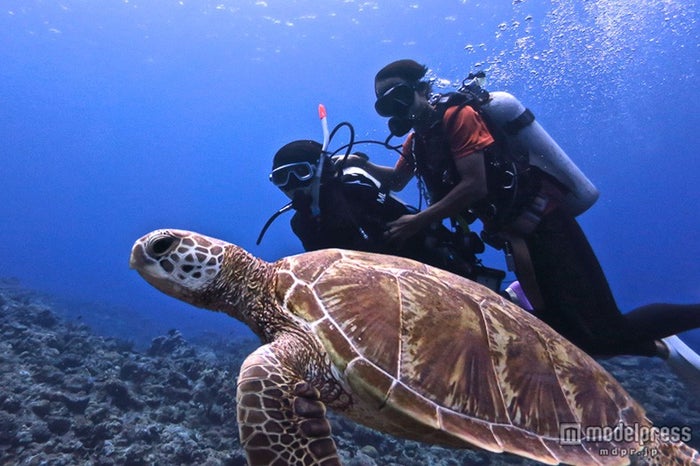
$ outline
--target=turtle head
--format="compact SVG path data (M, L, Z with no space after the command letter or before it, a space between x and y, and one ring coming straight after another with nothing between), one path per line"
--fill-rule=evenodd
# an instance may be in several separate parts
M135 270L150 284L162 292L173 297L198 307L223 312L248 324L254 332L261 334L260 316L264 315L267 304L268 289L273 270L268 263L255 257L237 245L189 231L168 229L154 231L137 240L131 250L130 267Z
M132 248L130 259L130 267L135 270L150 284L164 293L199 307L206 307L214 284L221 271L225 250L232 244L213 238L187 231L167 229L154 231L137 240Z

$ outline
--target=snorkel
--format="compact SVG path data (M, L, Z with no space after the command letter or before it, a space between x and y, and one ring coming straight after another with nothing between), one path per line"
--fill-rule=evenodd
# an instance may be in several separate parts
M321 122L323 134L322 152L326 152L330 139L328 126L327 119L327 113L324 105L319 103L318 111Z
M323 104L319 104L318 109L319 118L321 122L323 137L323 141L321 151L319 158L318 164L311 188L312 201L311 206L311 212L313 217L318 217L320 214L320 190L321 180L326 153L330 138L327 120L327 114L325 106Z
M313 217L318 219L320 215L320 194L321 180L325 159L327 155L327 148L330 142L330 134L327 121L327 112L323 104L319 104L318 108L318 112L322 127L323 135L323 141L318 161L312 182L309 188L312 200L310 207L311 212ZM293 210L295 202L291 201L274 213L267 221L261 230L257 239L256 244L260 244L266 232L271 225L279 216L288 211Z

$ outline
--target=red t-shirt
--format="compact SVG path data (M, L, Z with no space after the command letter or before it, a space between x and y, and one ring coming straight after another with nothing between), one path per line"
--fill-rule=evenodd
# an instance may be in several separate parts
M443 125L445 125L445 134L449 142L450 152L455 160L465 157L473 153L484 149L493 143L494 139L480 115L470 106L461 107L455 106L447 109L443 116ZM403 144L402 155L397 162L396 169L405 164L411 164L412 158L410 154L413 140L415 133L411 133L407 138ZM447 124L450 120L453 114L459 110L459 112L451 122L451 126L447 128Z

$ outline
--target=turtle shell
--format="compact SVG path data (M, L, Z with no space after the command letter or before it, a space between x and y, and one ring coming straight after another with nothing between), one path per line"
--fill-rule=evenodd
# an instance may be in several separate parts
M599 450L624 445L581 442L569 445L562 441L561 430L567 426L649 425L642 409L600 365L537 318L475 282L411 260L390 256L335 250L324 250L285 258L277 263L275 291L285 310L304 321L325 347L341 383L351 392L353 405L344 413L367 425L403 437L461 447L475 446L494 452L508 451L547 463L602 464L625 463L625 458L600 457Z

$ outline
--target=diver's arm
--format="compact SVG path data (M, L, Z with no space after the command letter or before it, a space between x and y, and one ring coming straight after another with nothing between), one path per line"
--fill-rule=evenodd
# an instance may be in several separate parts
M443 198L426 209L415 214L405 215L388 224L389 228L388 234L389 238L402 241L412 236L433 222L440 222L444 218L459 214L475 202L484 198L487 194L486 176L483 151L477 151L468 156L457 159L455 163L460 180Z
M413 176L413 169L407 164L400 164L396 167L392 167L374 164L366 158L352 154L350 154L345 162L345 166L355 166L366 170L369 174L375 178L384 186L388 186L390 191L401 191Z
M377 165L367 161L363 168L369 173L380 181L383 186L387 186L390 191L401 191L407 184L413 176L412 168L405 164L397 167L392 167Z
M477 151L470 155L456 160L455 163L460 180L442 199L416 215L419 216L424 213L427 218L426 224L443 219L450 216L457 215L476 202L487 196L487 190L484 157L483 151Z

